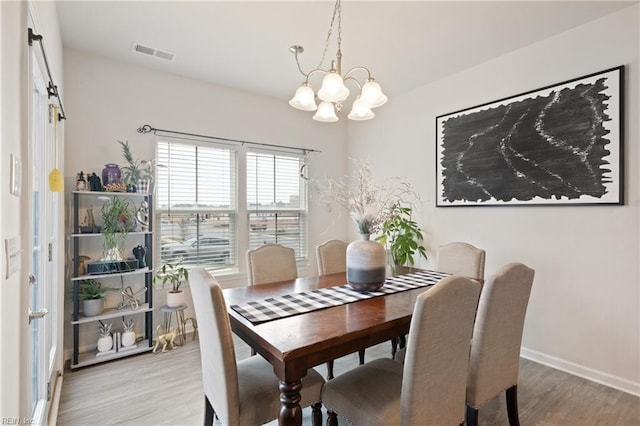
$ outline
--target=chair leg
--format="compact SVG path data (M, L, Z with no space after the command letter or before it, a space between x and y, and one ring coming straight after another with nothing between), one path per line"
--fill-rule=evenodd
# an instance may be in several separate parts
M326 363L327 371L327 380L330 380L334 378L333 367L334 369L334 360L331 360Z
M466 411L466 426L477 426L478 424L478 410L468 405L467 404Z
M517 385L514 385L506 390L506 397L508 417L509 422L510 426L519 426L519 420L517 402Z
M204 426L212 426L214 422L215 415L215 411L212 406L206 395L205 396L204 398L205 402L205 409Z
M328 417L327 420L327 426L338 426L337 414L336 413L329 410L327 410Z
M322 426L322 404L323 403L319 402L311 406L312 410L312 425L315 426Z
M398 339L396 338L392 338L390 341L392 346L391 357L393 359L395 359L395 355L397 351L398 347Z
M361 351L360 349L358 353L359 355L359 364L362 365L364 364L365 360L365 351L363 348Z
M406 337L407 336L403 335L399 337L399 347L400 349L404 349L406 346Z

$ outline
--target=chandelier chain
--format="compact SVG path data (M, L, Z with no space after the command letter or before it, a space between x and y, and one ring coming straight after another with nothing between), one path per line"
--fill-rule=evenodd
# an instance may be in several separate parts
M321 59L317 67L315 68L321 68L323 62L326 56L335 21L336 13L338 16L338 51L340 50L341 40L341 4L340 0L337 0L334 6L334 9L331 21L325 42L325 44Z

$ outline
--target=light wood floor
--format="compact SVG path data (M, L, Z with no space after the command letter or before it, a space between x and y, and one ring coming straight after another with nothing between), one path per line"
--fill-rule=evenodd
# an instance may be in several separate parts
M200 370L200 356L198 343L190 340L184 346L163 354L144 354L74 371L65 371L58 419L58 425L202 425L204 408ZM522 425L640 426L640 398L525 360L521 360L518 391L520 421ZM508 425L504 395L484 405L480 411L480 425ZM386 343L367 349L366 360L390 356L390 344ZM357 365L357 353L335 361L335 375ZM238 360L249 356L249 349L243 342L236 340L236 349ZM309 413L305 410L304 424L310 424ZM325 377L326 371L323 365L317 368Z

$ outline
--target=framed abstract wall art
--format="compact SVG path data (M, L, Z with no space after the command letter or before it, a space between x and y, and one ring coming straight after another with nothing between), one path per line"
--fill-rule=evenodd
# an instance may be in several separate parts
M612 204L623 204L623 65L603 71L492 102L436 117L437 206L565 205Z

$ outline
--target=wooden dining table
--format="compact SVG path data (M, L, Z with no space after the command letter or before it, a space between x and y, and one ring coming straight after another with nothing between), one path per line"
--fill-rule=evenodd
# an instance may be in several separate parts
M252 323L230 307L248 302L321 288L343 285L347 282L344 273L316 277L300 278L295 280L254 286L224 289L224 293L233 332L269 362L280 382L281 406L278 419L280 425L302 425L302 410L299 404L300 398L301 381L309 369L335 359L408 333L413 309L417 296L431 287L425 287L372 298L257 324ZM417 270L402 267L396 270L396 274L410 273Z

